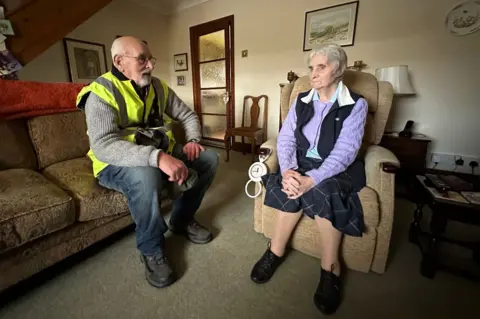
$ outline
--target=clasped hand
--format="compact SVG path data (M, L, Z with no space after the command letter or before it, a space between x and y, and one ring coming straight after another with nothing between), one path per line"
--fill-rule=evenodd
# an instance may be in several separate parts
M303 176L299 173L293 170L287 170L282 176L282 191L287 194L288 199L296 199L298 198L310 190L314 185L313 179L309 176Z
M169 176L169 181L178 183L178 185L182 185L188 177L189 172L184 162L164 152L159 152L158 159L158 165L159 169ZM191 142L184 145L183 151L189 161L192 161L200 156L200 152L205 150L200 144Z

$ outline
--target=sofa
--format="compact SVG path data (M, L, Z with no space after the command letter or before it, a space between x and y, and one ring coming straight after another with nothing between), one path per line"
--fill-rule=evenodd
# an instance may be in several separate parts
M86 156L89 146L84 113L79 110L22 119L0 121L0 213L0 292L9 287L111 235L133 224L129 212L126 198L120 193L101 187L93 176L91 160ZM182 131L176 124L175 135L180 141L183 137ZM162 196L162 205L168 205L170 201L164 192Z
M360 199L364 213L365 229L362 237L345 236L341 246L341 258L347 268L363 272L385 273L387 263L394 213L395 172L399 165L399 161L392 152L378 145L381 140L392 104L393 89L390 83L377 80L372 74L348 70L344 74L344 83L352 90L361 95L367 100L369 107L363 142L359 155L364 160L366 173L366 185L359 193ZM315 221L304 215L300 220L292 236L290 243L292 248L317 258L321 258L320 239ZM256 232L264 234L268 238L272 238L274 230L276 209L264 205L264 190L261 195L255 199L254 210L254 228ZM281 92L281 122L284 121L290 106L299 93L311 89L309 76L302 76L293 82L283 86ZM273 152L265 163L270 173L279 170L276 148L276 137L265 142L261 147L270 148Z

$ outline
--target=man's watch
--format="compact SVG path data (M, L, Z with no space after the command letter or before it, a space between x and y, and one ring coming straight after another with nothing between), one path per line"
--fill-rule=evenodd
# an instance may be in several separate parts
M198 143L201 141L197 139L191 139L187 142L190 143Z

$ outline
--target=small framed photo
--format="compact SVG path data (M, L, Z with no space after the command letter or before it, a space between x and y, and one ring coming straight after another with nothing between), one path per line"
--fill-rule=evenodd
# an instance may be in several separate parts
M310 51L314 46L329 43L334 43L343 46L350 46L354 45L355 32L359 3L359 1L351 2L310 11L305 13L304 40L303 51Z
M1 19L0 20L0 34L7 35L11 35L11 36L15 35L11 22L9 20Z
M180 86L184 86L186 85L185 76L181 75L183 76L177 76L177 85Z
M188 62L187 53L181 53L183 54L178 54L174 55L174 70L177 71L187 71L188 69Z
M101 75L107 72L107 64L105 46L103 44L65 38L63 40L70 79L71 82L76 83L88 84L92 82Z

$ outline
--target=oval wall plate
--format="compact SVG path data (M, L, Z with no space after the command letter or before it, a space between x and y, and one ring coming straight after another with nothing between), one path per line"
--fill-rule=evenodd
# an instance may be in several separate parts
M454 7L447 15L445 22L446 26L451 34L461 36L471 34L479 30L480 28L480 0L470 0L462 3Z

